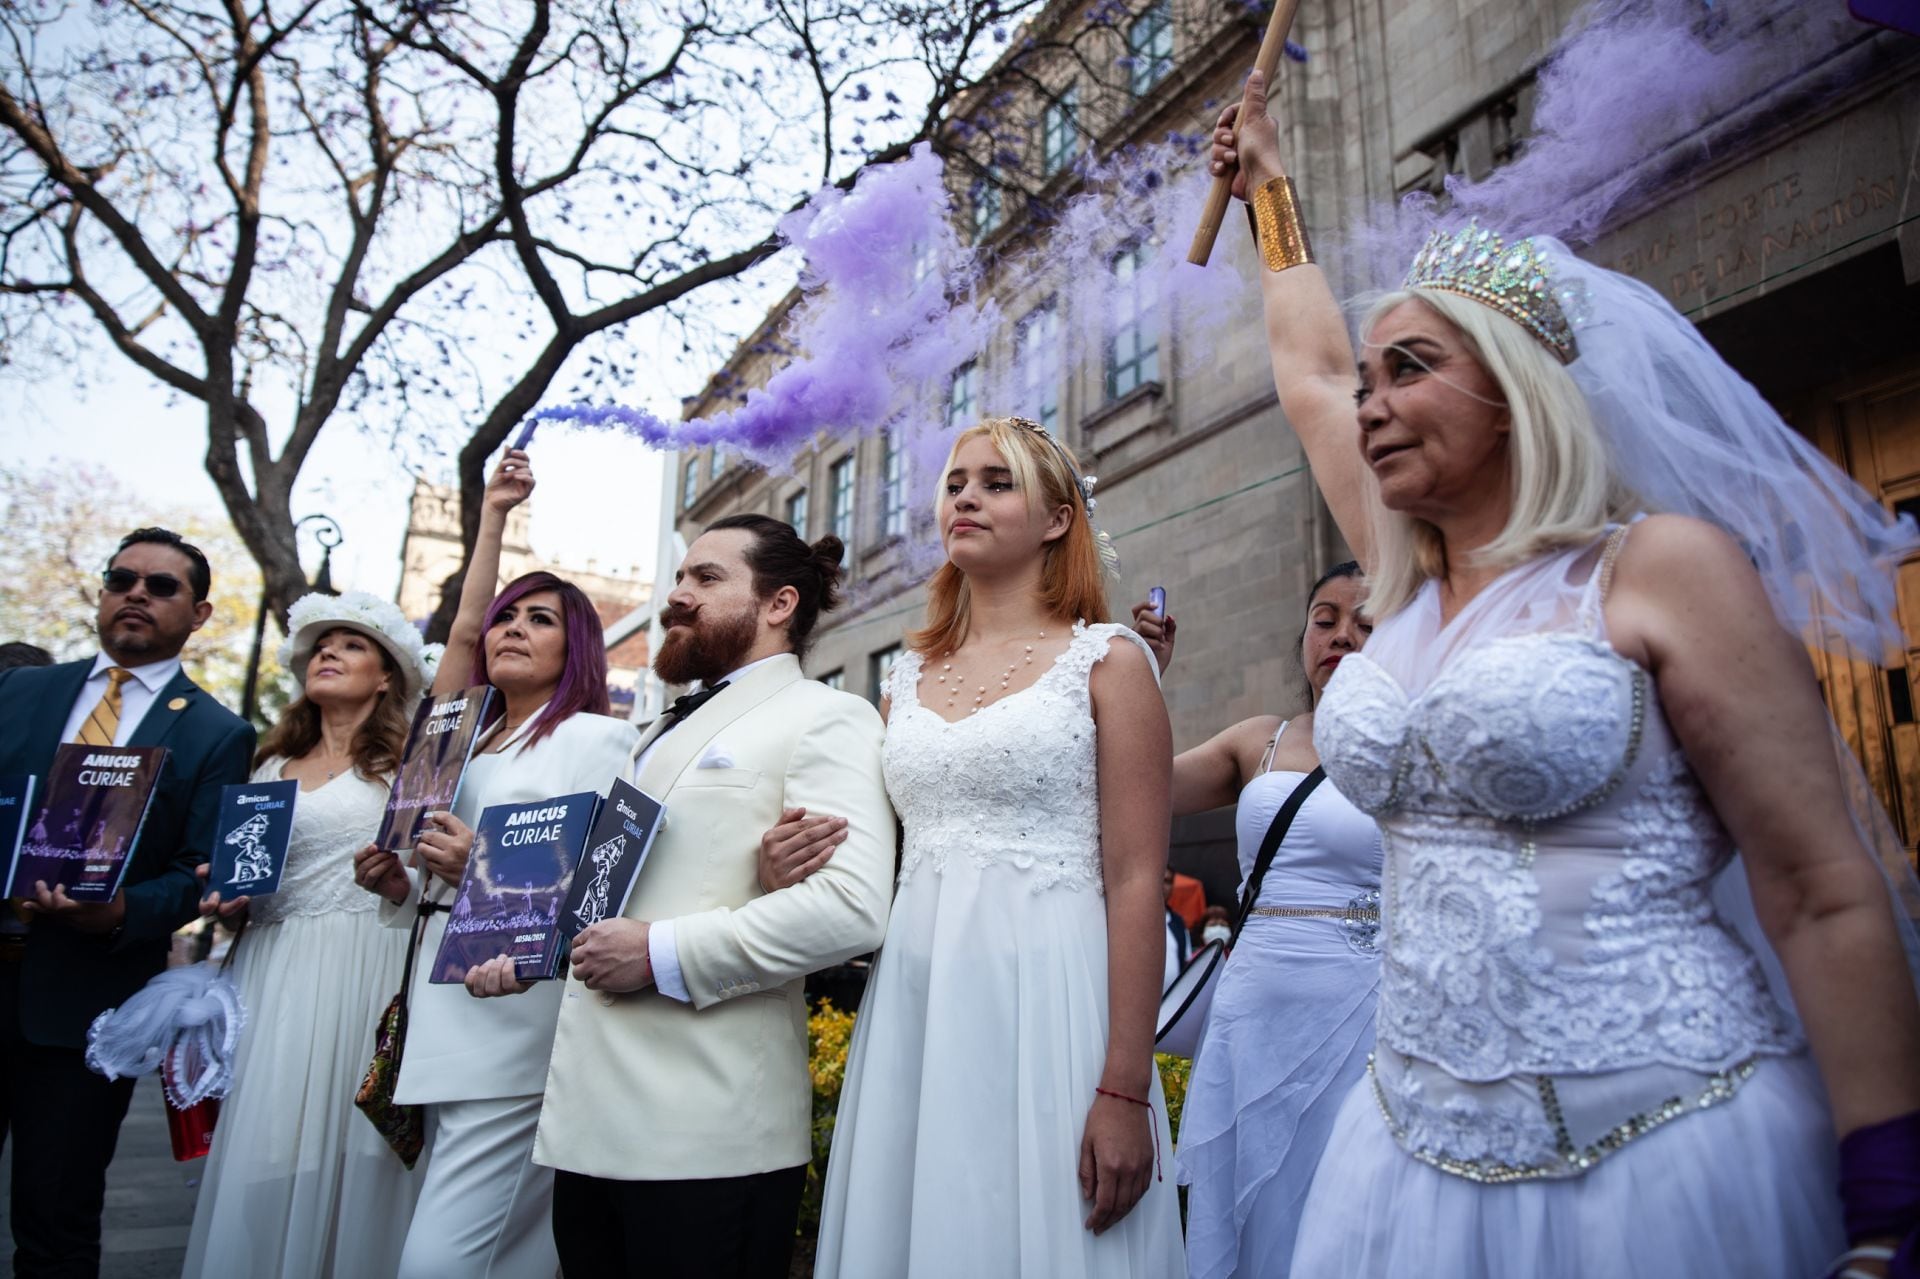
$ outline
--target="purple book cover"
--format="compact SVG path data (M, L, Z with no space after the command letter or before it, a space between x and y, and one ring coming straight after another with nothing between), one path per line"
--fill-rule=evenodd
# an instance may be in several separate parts
M412 850L428 812L452 810L466 766L480 735L494 690L482 684L439 699L424 699L414 717L383 820L374 842L382 849L399 852Z
M429 978L434 983L461 983L468 968L503 954L513 957L520 981L548 979L557 974L563 937L559 913L587 840L601 796L586 792L521 804L498 805L485 809L476 826L472 850Z
M23 839L9 879L8 895L32 897L35 881L65 886L69 899L88 902L110 901L118 892L169 753L162 747L104 747L69 744L58 747L47 781L45 797Z

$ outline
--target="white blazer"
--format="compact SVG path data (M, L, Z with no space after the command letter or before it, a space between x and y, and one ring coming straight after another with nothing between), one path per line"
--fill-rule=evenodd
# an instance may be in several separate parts
M666 804L666 819L625 912L630 919L674 921L675 949L692 1003L672 999L651 988L622 995L592 992L571 976L565 988L533 1158L538 1164L617 1180L673 1180L742 1176L805 1164L812 1155L804 975L876 948L883 939L895 868L896 826L880 767L884 724L867 701L804 678L790 653L755 667L663 737L657 725L634 752L661 738L634 783ZM797 885L764 895L757 882L758 841L786 807L848 818L848 836L824 867Z
M428 919L415 961L409 997L409 1024L395 1101L410 1104L536 1096L542 1091L561 992L560 981L540 982L519 998L475 999L459 984L433 984L428 980L449 916L441 910ZM455 815L472 828L485 808L589 791L604 794L624 769L638 733L632 724L606 716L578 713L561 722L552 733L532 746L517 742L496 755L473 757L484 779L470 773L454 805ZM383 905L383 920L407 927L417 916L419 880L401 906ZM427 886L429 900L451 903L456 889L436 878Z

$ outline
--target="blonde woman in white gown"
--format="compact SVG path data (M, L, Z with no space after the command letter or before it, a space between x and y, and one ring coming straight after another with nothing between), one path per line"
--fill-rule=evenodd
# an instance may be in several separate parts
M1174 1182L1165 1176L1165 1111L1151 1052L1162 960L1162 881L1169 825L1171 733L1149 654L1133 632L1106 622L1100 562L1081 485L1064 450L1038 426L1010 418L962 432L949 460L937 516L949 558L930 585L929 622L888 678L884 759L888 790L905 832L897 899L852 1040L827 1173L815 1274L824 1278L1166 1279L1184 1274Z
M375 900L354 883L354 855L378 827L413 706L430 676L431 654L397 606L362 592L342 596L308 595L290 609L287 663L301 692L261 744L252 781L300 781L286 866L277 893L249 900L210 892L202 909L248 920L231 967L249 1017L238 1050L234 1087L222 1106L198 1196L185 1267L188 1275L329 1276L346 1279L394 1273L419 1184L352 1102L372 1054L375 1022L398 985L407 937L380 924Z

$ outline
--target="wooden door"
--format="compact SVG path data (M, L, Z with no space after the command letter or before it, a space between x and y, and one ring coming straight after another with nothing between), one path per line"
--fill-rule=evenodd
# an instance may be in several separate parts
M1914 674L1920 672L1920 554L1908 558L1898 569L1898 605L1906 637L1905 662L1891 669L1815 654L1824 694L1841 730L1893 820L1911 859L1920 840L1920 722L1916 721ZM1890 509L1910 513L1920 521L1920 357L1870 376L1827 387L1786 407L1795 424Z

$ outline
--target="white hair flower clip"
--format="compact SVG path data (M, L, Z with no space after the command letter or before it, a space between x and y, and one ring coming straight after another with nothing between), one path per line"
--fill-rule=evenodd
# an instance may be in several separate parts
M1093 496L1098 477L1091 475L1080 476L1079 484L1082 497L1086 508L1090 514L1098 505Z

